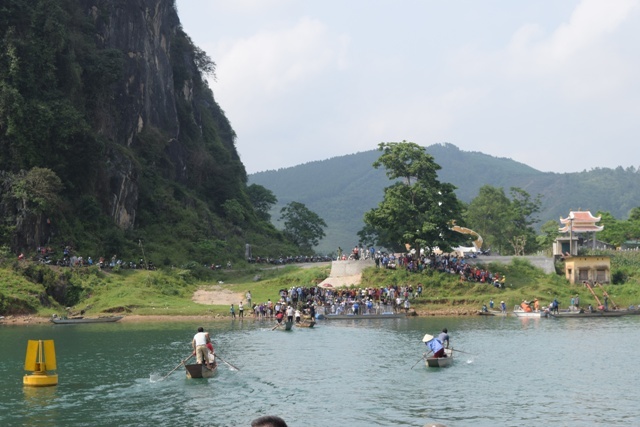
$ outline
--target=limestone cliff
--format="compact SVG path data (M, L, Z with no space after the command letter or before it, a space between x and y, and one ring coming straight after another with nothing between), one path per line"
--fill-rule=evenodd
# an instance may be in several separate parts
M217 233L220 229L218 219L231 209L241 219L249 215L236 213L251 210L245 191L247 176L235 147L235 134L202 74L215 72L215 65L205 53L195 46L182 29L173 0L16 0L3 7L0 19L0 38L3 52L0 56L0 170L2 174L0 207L9 228L0 230L0 240L9 241L15 250L43 245L60 235L79 234L99 242L105 238L90 236L106 229L99 217L107 217L123 231L149 226L158 221L177 223L183 220L185 209L198 211L191 221L201 227L198 233ZM35 167L50 170L63 181L62 201L53 203L53 197L37 205L37 209L22 209L18 195L25 172ZM75 216L81 222L71 224Z

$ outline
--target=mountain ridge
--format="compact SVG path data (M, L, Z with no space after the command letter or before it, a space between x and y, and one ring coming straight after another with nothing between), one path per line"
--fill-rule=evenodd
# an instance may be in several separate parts
M609 211L615 218L624 219L632 208L637 206L632 200L640 200L640 174L636 168L596 168L589 171L561 173L540 171L525 164L508 158L493 156L476 151L464 151L450 143L438 143L424 148L442 168L438 173L440 181L452 183L457 187L456 194L463 202L470 203L484 184L504 189L508 196L510 187L517 187L526 191L533 197L540 194L542 198L542 208L539 217L538 227L549 220L557 220L572 210ZM391 184L383 170L373 168L372 164L382 153L374 149L274 170L248 174L249 183L259 184L272 191L279 201L271 211L273 221L277 227L280 208L293 200L303 203L327 222L326 236L320 243L317 249L320 253L334 252L338 246L346 249L358 243L357 232L363 227L362 218L365 212L374 207L382 200L384 188Z

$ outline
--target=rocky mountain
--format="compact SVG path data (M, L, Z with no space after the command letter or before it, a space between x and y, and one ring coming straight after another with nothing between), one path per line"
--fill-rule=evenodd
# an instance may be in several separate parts
M191 41L180 25L174 0L16 0L0 5L0 30L2 49L0 56L0 207L4 220L0 241L14 252L34 250L42 245L70 246L79 251L90 251L95 256L139 252L143 242L167 263L230 253L243 254L245 241L282 240L274 228L257 220L245 191L247 176L235 147L235 133L203 77L215 73L215 63Z

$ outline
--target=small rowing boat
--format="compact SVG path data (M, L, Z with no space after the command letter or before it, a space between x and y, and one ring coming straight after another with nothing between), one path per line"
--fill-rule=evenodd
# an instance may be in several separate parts
M445 353L446 357L425 357L425 365L428 367L433 367L437 368L442 367L447 367L453 364L454 359L453 354L453 349L446 348Z
M124 316L112 316L90 317L92 318L79 316L80 317L73 317L69 318L63 317L53 317L49 320L55 324L73 324L96 323L105 323L116 322L122 319Z
M477 314L479 315L486 316L506 316L506 312L502 313L504 312L494 310L490 310L486 311L478 310Z
M296 327L308 328L312 328L315 324L316 322L312 320L303 320L295 324Z
M217 371L217 362L214 362L212 368L207 367L205 364L191 364L185 365L187 378L192 378L190 379L199 378L210 378L214 376Z

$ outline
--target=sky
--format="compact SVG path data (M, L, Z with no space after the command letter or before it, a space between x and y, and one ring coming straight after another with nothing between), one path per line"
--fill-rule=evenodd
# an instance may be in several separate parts
M381 142L411 141L423 146L448 142L462 149L515 160L544 172L577 172L597 168L640 167L640 0L347 0L175 0L184 31L216 64L215 77L208 80L215 97L237 134L236 146L248 174L376 149Z

